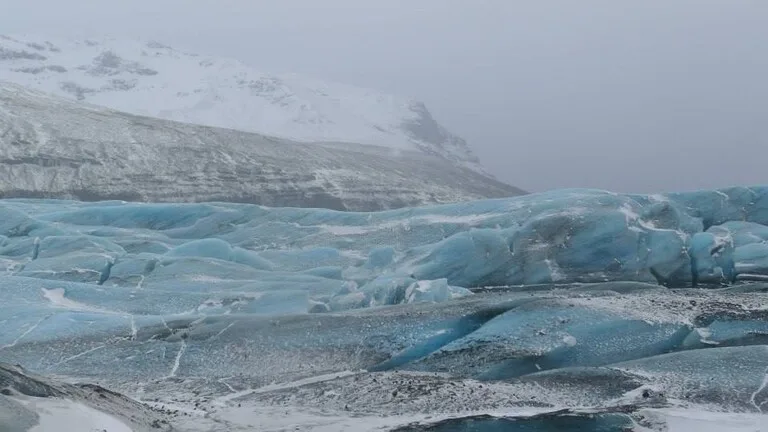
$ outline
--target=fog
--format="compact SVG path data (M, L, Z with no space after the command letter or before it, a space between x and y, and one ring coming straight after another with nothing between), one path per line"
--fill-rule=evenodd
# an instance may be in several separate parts
M29 33L59 36L97 37L101 35L154 39L188 51L237 58L264 71L293 72L382 90L423 100L443 126L466 138L486 167L500 179L532 191L569 187L592 187L625 192L648 192L768 183L768 2L761 0L518 1L514 0L157 0L106 1L102 0L0 0L0 33Z

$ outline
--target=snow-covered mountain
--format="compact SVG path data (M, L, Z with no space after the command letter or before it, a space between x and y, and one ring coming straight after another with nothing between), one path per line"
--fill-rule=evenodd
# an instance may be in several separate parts
M247 202L273 206L320 207L344 210L374 210L416 205L518 195L524 192L471 170L457 166L441 158L411 150L394 151L383 147L344 143L302 143L245 132L132 115L48 94L0 80L0 197L45 197L90 200L114 199L163 202L225 201Z
M454 163L486 174L464 140L452 134L436 122L423 103L369 90L292 75L265 74L235 60L208 57L182 52L156 42L140 42L116 40L64 40L36 37L0 36L0 79L76 100L80 100L134 114L198 124L247 131L304 142L331 141L377 145L400 150L417 150L442 157Z

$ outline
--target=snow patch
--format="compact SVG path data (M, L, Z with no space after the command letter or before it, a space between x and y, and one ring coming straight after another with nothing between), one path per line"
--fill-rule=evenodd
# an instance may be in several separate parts
M134 432L131 428L119 420L102 412L81 403L64 399L48 398L13 398L31 410L37 413L39 417L39 424L33 427L29 432L94 431L123 432Z

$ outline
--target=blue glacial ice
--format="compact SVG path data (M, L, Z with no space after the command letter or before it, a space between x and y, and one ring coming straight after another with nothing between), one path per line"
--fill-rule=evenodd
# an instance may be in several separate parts
M568 190L515 198L371 213L347 213L316 209L269 208L234 204L193 204L187 205L71 202L65 201L4 200L0 206L0 257L11 275L128 287L182 284L185 289L199 281L217 280L217 287L240 285L249 280L259 292L282 288L281 280L320 278L314 289L303 287L310 299L330 306L330 298L345 296L339 303L350 306L359 296L361 306L455 297L467 293L459 288L623 280L658 283L668 286L696 286L700 284L729 284L738 280L764 277L768 268L768 188L736 188L718 191L646 196L623 195L591 190ZM407 290L418 292L433 288L435 295L404 296Z
M646 196L623 195L591 190L570 190L506 199L370 213L353 213L316 209L271 208L232 204L133 204L121 202L89 203L48 200L6 200L0 203L0 260L8 276L77 283L42 289L59 292L62 299L125 313L147 315L245 313L272 314L339 311L371 306L443 301L472 294L469 290L480 287L625 280L653 283L671 287L730 284L742 279L761 279L768 275L768 188L735 188L719 191Z
M512 198L369 213L340 212L318 209L273 208L229 203L187 204L86 203L50 200L0 200L0 296L0 359L39 372L99 381L129 392L148 392L157 383L202 380L226 393L345 371L447 373L458 380L503 383L517 397L535 394L537 404L552 406L614 403L630 389L652 389L665 397L747 411L768 412L768 316L765 312L768 274L768 186L649 196L624 195L592 190L568 190Z

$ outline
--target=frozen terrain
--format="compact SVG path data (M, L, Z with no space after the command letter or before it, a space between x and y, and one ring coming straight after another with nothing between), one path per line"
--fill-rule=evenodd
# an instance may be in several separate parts
M459 167L439 157L409 150L395 152L388 148L355 144L323 143L298 143L256 134L135 116L38 92L0 80L0 197L72 198L88 201L110 199L171 202L234 201L276 206L319 207L346 210L376 210L416 205L518 195L524 192L471 170Z
M766 431L768 407L768 261L768 186L660 195L624 195L592 190L569 190L501 199L365 213L221 203L191 204L149 204L18 199L0 201L0 264L7 274L0 276L0 361L0 423L36 428L65 411L77 416L94 408L105 415L93 418L116 429L213 431L516 430L674 431L699 430Z
M369 90L292 75L265 74L235 60L215 58L185 53L159 43L107 39L101 40L72 40L25 36L0 36L0 79L76 100L81 100L134 114L217 127L234 129L305 142L348 142L381 146L396 150L416 150L443 158L459 166L482 172L482 168L464 140L450 133L437 123L422 103Z

